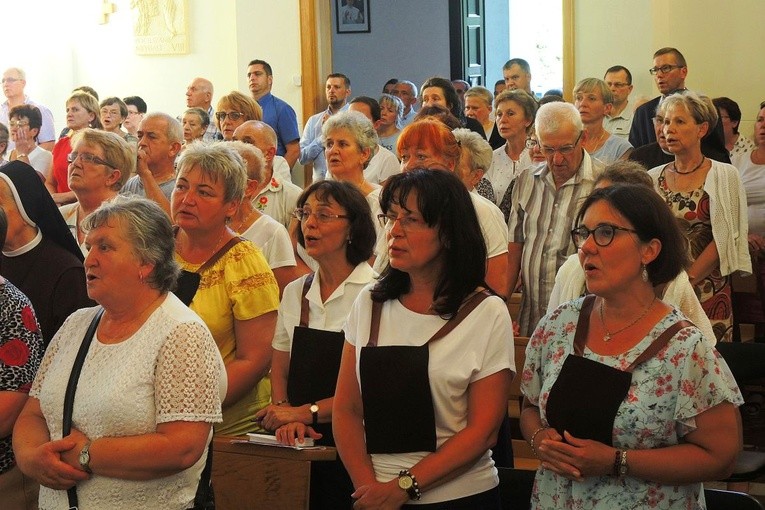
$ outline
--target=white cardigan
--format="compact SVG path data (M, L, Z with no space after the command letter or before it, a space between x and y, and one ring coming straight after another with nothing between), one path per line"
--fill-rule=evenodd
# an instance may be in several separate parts
M712 164L704 184L704 190L710 197L710 212L713 236L719 254L721 275L726 276L738 270L749 275L752 271L751 261L748 249L748 223L746 197L737 169L732 165L710 160ZM658 191L658 180L664 165L650 169L649 174L654 181L655 186Z

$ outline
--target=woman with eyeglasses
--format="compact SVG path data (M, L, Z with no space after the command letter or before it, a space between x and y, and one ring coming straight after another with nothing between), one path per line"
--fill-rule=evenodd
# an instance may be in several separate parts
M583 145L586 151L594 158L599 160L605 164L609 164L620 159L626 160L631 152L632 146L628 141L621 137L613 135L606 130L603 124L606 115L610 112L613 105L613 94L605 81L595 78L587 78L579 82L574 88L574 104L579 112L586 132L586 136Z
M679 310L697 326L712 346L717 342L710 322L700 304L686 272L682 270L675 278L666 284L656 286L654 289L658 298ZM579 255L575 253L567 258L556 274L555 281L547 307L548 313L553 311L564 302L579 298L588 292L585 283L585 272L579 262ZM607 166L596 180L593 189L598 189L620 184L630 184L641 185L653 190L653 182L643 166L633 161L618 161Z
M718 341L728 341L732 339L733 320L731 276L736 270L751 274L752 268L747 242L748 227L746 197L739 174L734 166L706 158L701 149L701 140L718 121L717 111L710 99L690 91L665 97L657 112L664 120L664 133L668 150L674 155L674 162L654 168L649 172L659 193L665 200L680 223L689 244L689 253L692 263L688 270L689 279L696 289L699 299L713 326Z
M103 129L100 120L100 112L98 100L87 92L77 90L66 100L66 130L56 143L52 151L53 159L52 165L47 171L45 184L57 205L69 204L77 199L68 186L68 169L69 163L67 158L71 150L71 137L83 129L90 127L97 129Z
M38 137L42 124L42 116L40 110L34 105L23 104L12 108L9 113L9 120L10 136L15 145L9 156L9 161L19 160L30 165L40 174L43 181L53 159L52 153L38 145Z
M324 153L327 163L327 178L352 184L362 193L370 207L372 218L376 217L380 213L379 196L380 185L371 183L364 177L364 171L367 166L378 143L378 136L371 121L361 113L356 111L343 111L329 117L322 126L322 137L324 148ZM315 271L316 263L306 253L302 246L296 246L297 254ZM382 235L382 229L378 228L376 233L379 239ZM292 226L291 231L295 230Z
M466 508L501 509L497 472L490 455L507 409L507 397L514 370L511 320L504 301L485 289L486 248L470 194L454 173L437 170L414 170L390 177L382 190L381 199L390 264L375 284L364 289L354 303L345 328L345 339L333 410L333 426L338 452L353 481L355 509L424 507L440 509Z
M500 136L507 141L503 146L495 150L491 167L484 177L491 182L494 191L495 203L503 213L506 223L510 215L512 184L516 177L524 170L534 165L527 142L533 130L535 117L538 106L534 98L522 90L504 90L494 99L495 116L497 128Z
M269 373L271 358L270 342L273 336L279 299L278 285L261 251L252 243L239 237L228 225L244 197L247 175L243 159L228 143L218 142L209 145L195 141L184 150L178 161L178 174L171 198L171 219L177 227L175 250L176 259L187 273L195 273L197 277L183 276L191 285L179 285L179 290L190 302L190 308L202 318L210 330L226 365L228 388L223 404L223 422L215 426L215 433L219 435L240 435L262 429L251 421L256 412L268 405L271 391Z
M86 233L82 227L82 221L103 203L115 197L135 169L136 159L134 147L121 136L110 132L87 128L75 134L72 141L73 149L68 156L69 165L68 174L68 185L75 195L76 202L62 206L58 209L85 256L87 254L85 239Z
M341 355L345 338L342 330L356 297L376 276L367 262L371 255L375 240L375 229L367 200L350 182L318 181L305 190L298 201L295 215L300 223L297 235L299 243L318 264L318 270L291 283L286 288L280 308L273 342L272 381L272 405L255 415L265 429L274 431L280 442L293 445L306 437L315 438L320 445L335 446L332 430L333 402ZM311 509L350 509L353 486L339 459L332 463L311 463Z
M227 95L221 97L216 105L215 122L225 141L232 141L234 130L245 122L251 120L261 120L263 115L260 105L252 98L237 91L233 91Z
M654 287L673 280L688 262L683 236L669 209L654 191L642 185L621 184L595 190L581 205L571 234L590 294L564 304L542 319L527 345L521 387L524 397L521 415L521 432L542 464L536 474L531 506L535 509L557 508L660 509L704 508L703 481L728 478L741 448L741 424L736 407L744 402L728 367L707 339L682 313L657 298Z

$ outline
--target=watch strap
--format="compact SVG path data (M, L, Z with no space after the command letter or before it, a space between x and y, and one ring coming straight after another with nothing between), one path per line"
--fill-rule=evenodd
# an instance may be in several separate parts
M414 475L408 469L404 469L399 472L399 487L406 491L411 501L412 500L421 500L421 491L418 483ZM406 488L403 487L401 483L401 479L405 477L411 479L411 484Z
M310 409L312 414L312 425L315 429L317 427L318 423L318 406L314 401L311 405Z

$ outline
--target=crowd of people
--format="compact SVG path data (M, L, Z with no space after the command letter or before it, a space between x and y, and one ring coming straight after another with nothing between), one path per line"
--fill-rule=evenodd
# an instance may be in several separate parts
M685 89L688 66L680 50L662 47L650 67L661 96L636 107L630 101L632 74L619 64L577 83L567 104L558 90L535 98L527 61L510 59L495 90L432 76L419 87L407 79L390 79L379 97L353 96L350 77L336 72L326 77L326 109L309 117L301 133L293 107L271 93L274 77L270 64L257 58L247 65L248 92L233 91L214 101L213 83L199 76L188 85L184 112L151 111L139 96L100 99L92 87L77 87L66 101L66 129L56 137L51 110L24 95L24 70L12 68L3 72L0 135L5 131L0 176L0 492L10 508L208 508L212 496L208 453L213 435L273 434L287 446L309 439L338 449L338 460L311 465L311 509L500 508L497 466L512 466L507 405L511 380L519 376L524 397L519 429L540 461L531 502L534 508L703 508L702 482L727 477L741 448L740 390L714 345L732 338L731 278L735 272L765 274L765 104L761 104L752 139L739 132L741 113L736 102ZM513 335L529 336L524 367L514 363ZM314 181L303 189L291 181L298 160ZM508 301L513 293L521 294L519 315L511 317Z

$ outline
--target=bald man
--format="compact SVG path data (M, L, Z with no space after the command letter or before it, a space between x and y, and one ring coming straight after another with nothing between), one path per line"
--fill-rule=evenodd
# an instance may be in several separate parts
M255 146L260 149L264 156L266 163L263 182L252 203L258 211L268 215L288 227L299 196L302 192L301 188L291 182L289 164L280 156L276 155L277 149L277 135L271 126L262 121L246 121L236 129L233 134L234 140L241 141Z
M212 82L204 78L198 77L193 79L186 89L186 102L187 108L200 108L207 112L211 120L205 133L203 139L206 141L213 141L222 139L222 136L213 121L215 113L214 109L211 105L214 90Z

